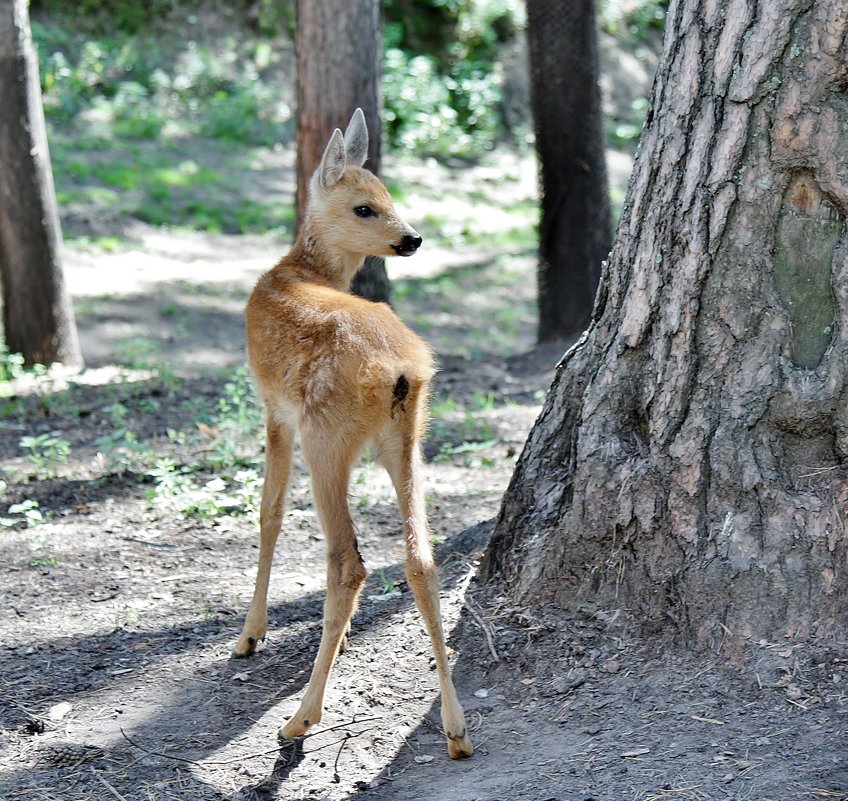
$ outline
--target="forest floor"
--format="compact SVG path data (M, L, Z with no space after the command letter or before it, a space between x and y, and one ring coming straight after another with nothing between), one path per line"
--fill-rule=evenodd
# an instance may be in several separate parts
M23 376L4 386L0 438L5 479L0 534L0 604L0 798L42 800L362 799L366 801L599 801L848 799L848 644L752 642L744 652L693 657L660 640L637 640L624 610L517 608L504 587L479 583L475 574L511 473L564 347L533 348L533 250L496 243L421 252L415 259L390 261L398 310L434 345L439 357L426 471L429 516L439 544L444 618L454 656L454 675L477 751L469 761L450 762L439 727L438 688L427 639L403 578L401 528L388 481L367 458L353 476L351 499L369 577L348 649L337 661L321 723L301 742L278 745L276 733L304 689L320 635L325 545L312 510L305 468L298 457L272 583L269 636L249 660L230 657L251 593L257 542L255 507L261 463L259 420L237 368L243 363L242 307L253 280L286 246L268 238L170 232L101 217L96 224L120 227L121 245L107 250L78 243L67 248L68 274L89 369L80 375ZM405 205L440 204L444 185L520 200L534 184L532 163L508 157L459 175L409 163L403 171L416 185Z

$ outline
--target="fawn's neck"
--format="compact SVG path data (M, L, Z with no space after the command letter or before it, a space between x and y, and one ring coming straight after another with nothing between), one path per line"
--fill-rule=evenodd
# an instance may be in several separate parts
M324 240L319 229L308 215L302 224L288 257L302 268L326 280L336 289L347 292L356 273L365 261L365 255L347 252L328 245Z

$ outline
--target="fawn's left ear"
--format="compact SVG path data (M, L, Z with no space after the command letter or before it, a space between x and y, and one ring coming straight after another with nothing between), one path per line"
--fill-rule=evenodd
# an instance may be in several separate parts
M318 175L321 186L327 188L338 182L342 177L346 164L346 150L344 140L340 129L335 129L325 150L318 171Z
M346 164L361 167L367 159L368 153L369 137L365 117L361 108L357 108L354 112L344 135L344 142L346 153Z

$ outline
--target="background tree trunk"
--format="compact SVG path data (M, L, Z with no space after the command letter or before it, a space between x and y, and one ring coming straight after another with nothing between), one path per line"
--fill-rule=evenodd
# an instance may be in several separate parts
M297 225L301 222L311 175L317 167L330 136L335 128L344 129L356 107L362 107L368 125L370 141L368 168L379 175L381 160L381 96L380 92L382 53L381 9L379 0L298 0L296 33L298 117L297 140ZM353 282L352 290L363 297L389 302L390 286L383 259L369 257Z
M603 261L609 254L612 230L605 162L605 146L600 92L597 23L593 0L527 0L528 25L527 30L531 72L531 94L541 181L541 210L538 275L539 340L573 339L582 333L589 321Z
M848 5L827 0L776 0L766 6L749 0L718 4L681 0L669 10L663 56L625 208L589 330L563 361L507 492L487 559L488 574L500 571L523 599L539 596L571 605L589 600L605 609L627 609L649 630L668 626L704 647L729 639L800 636L846 630L848 586L848 249L845 220L848 209L848 51Z
M26 0L4 0L0 5L0 175L0 276L3 288L3 318L6 346L10 352L23 354L27 364L61 362L73 366L82 366L82 360L71 303L65 291L61 263L61 234L52 176L40 90L37 61L31 37Z

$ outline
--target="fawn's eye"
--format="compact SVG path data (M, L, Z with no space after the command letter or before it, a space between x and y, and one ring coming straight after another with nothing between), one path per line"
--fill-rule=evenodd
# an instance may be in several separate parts
M366 205L362 205L354 208L354 213L361 218L368 218L377 215L374 211L370 206Z

